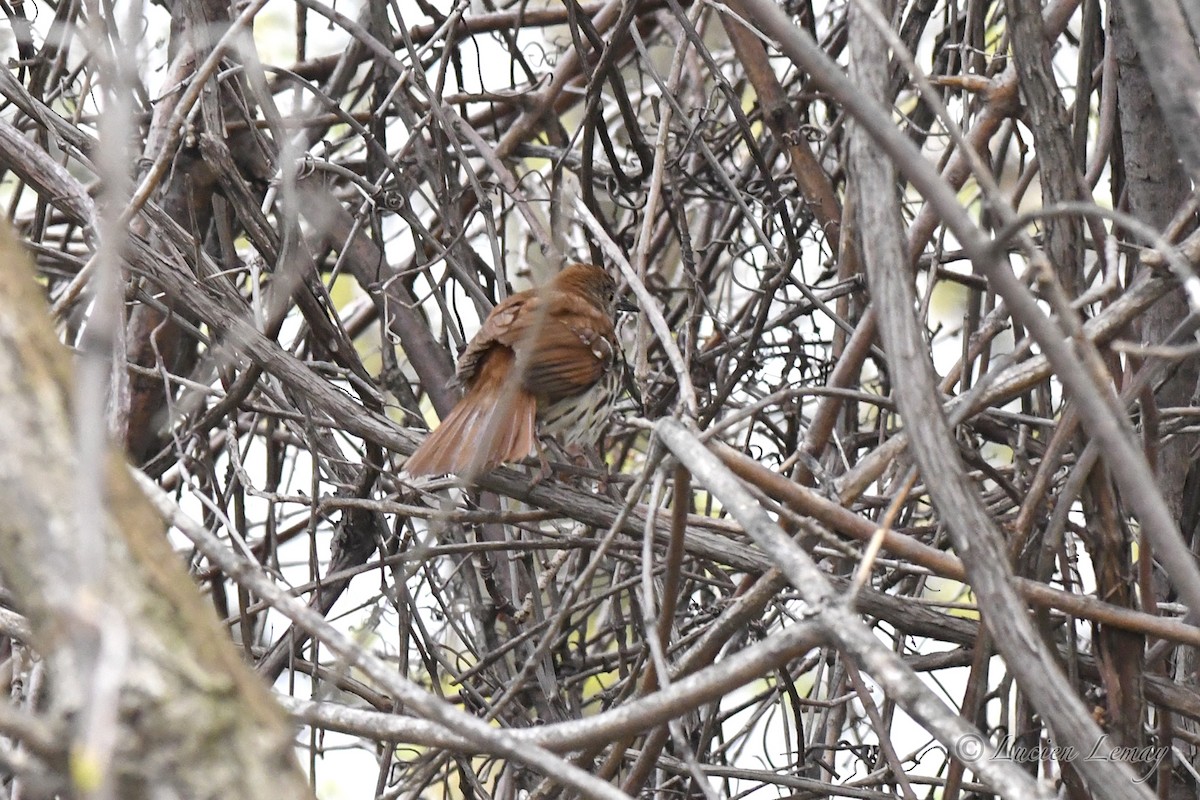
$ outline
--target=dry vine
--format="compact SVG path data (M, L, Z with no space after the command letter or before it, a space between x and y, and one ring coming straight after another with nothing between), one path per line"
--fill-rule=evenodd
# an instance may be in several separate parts
M341 784L341 797L770 796L1049 796L1054 780L1072 797L1145 797L1195 791L1200 717L1194 674L1200 579L1192 553L1200 506L1194 486L1197 280L1194 275L1200 127L1191 108L1151 101L1200 68L1181 4L1090 0L811 2L637 0L567 5L273 2L190 0L133 11L64 1L2 4L11 24L11 65L0 73L0 156L9 215L35 259L60 337L79 354L80 379L188 555L194 576L241 651L304 729L297 743L316 787ZM607 265L641 311L621 318L627 386L598 461L557 464L550 478L532 482L534 467L506 466L470 485L405 478L404 457L454 402L453 360L493 304L572 259ZM29 633L17 616L0 618L17 675ZM30 784L38 769L5 750L0 769ZM1050 742L1099 757L1017 758ZM0 717L0 732L39 754L35 735ZM43 708L16 683L12 694L35 717ZM139 37L162 28L168 52ZM319 42L336 34L346 45L328 55Z

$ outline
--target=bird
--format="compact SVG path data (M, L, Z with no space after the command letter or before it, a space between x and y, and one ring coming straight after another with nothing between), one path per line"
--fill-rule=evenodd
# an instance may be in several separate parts
M547 285L513 294L495 306L458 359L454 382L465 391L459 401L405 463L402 471L413 477L452 474L469 480L501 464L541 454L538 436L558 434L564 446L594 446L607 423L620 386L619 346L614 325L617 302L616 283L605 270L595 265L574 263L559 271Z

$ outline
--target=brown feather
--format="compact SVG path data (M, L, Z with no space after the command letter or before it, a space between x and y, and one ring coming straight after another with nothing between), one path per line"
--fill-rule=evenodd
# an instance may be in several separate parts
M495 348L483 359L476 378L460 401L406 462L404 471L412 476L447 474L472 475L487 471L504 462L521 460L533 453L536 442L536 397L509 379L514 359L512 352L506 348Z
M406 463L405 472L413 476L449 473L471 476L504 462L522 460L535 449L538 422L545 423L551 432L562 432L567 440L593 441L608 415L616 389L615 372L616 338L612 315L615 284L601 268L576 263L565 268L547 286L514 294L495 307L460 357L455 381L467 389L463 398ZM572 431L581 424L590 430ZM586 405L574 410L577 401ZM593 398L606 400L596 405Z

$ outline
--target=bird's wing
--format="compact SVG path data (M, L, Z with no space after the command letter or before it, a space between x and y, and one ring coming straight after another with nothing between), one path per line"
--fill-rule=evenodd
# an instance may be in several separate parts
M605 314L588 301L561 292L543 291L514 295L496 307L460 360L460 374L464 364L470 363L472 368L487 350L497 345L511 348L517 356L516 364L523 377L522 387L533 394L553 400L582 392L597 382L613 359L613 324Z

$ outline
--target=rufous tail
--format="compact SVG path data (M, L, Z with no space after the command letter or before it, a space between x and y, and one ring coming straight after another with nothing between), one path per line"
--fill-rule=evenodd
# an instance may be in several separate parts
M466 394L406 462L403 471L413 477L451 473L468 478L485 472L504 462L520 461L533 453L536 443L536 398L509 377L515 376L514 357L507 348L498 348L487 356Z

